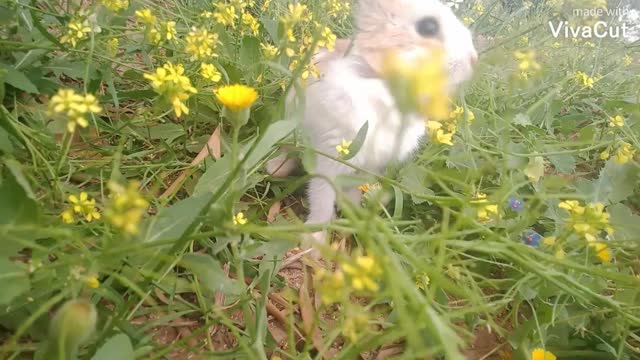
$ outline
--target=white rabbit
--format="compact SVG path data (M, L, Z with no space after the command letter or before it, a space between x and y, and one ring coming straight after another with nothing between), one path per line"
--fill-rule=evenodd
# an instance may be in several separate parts
M390 162L406 160L419 146L426 133L425 119L417 115L403 118L396 108L393 98L383 80L379 76L383 54L390 50L409 58L422 53L428 54L434 43L438 43L444 49L448 68L450 91L471 77L473 66L477 59L477 53L473 45L471 33L456 17L450 8L436 0L360 0L356 17L357 32L351 45L349 40L338 40L335 53L321 52L314 59L323 76L306 86L304 98L304 114L302 129L311 141L311 145L319 151L337 156L336 147L343 139L352 140L364 123L368 121L368 134L358 154L347 162L355 166L378 173L385 169ZM308 196L310 210L307 224L324 224L335 216L336 191L329 181L341 175L354 173L354 169L324 156L317 156L314 177L309 183ZM267 171L274 176L285 177L296 168L297 160L289 158L286 152L267 162ZM360 202L360 190L355 189L345 189L345 194L354 202ZM326 241L326 232L313 233L313 240L322 243Z

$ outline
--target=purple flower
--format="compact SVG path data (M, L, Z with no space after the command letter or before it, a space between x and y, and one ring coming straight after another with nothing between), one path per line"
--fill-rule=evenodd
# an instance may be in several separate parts
M524 206L524 202L520 199L514 198L513 197L509 200L508 205L513 211L519 212L523 210Z
M543 238L543 236L536 232L532 230L527 230L522 234L521 239L524 243L528 245L536 248L540 246L540 242Z

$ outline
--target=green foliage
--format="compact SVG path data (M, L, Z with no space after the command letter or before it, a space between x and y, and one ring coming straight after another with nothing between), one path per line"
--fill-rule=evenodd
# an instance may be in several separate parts
M363 207L341 201L341 217L326 227L347 240L349 251L324 251L325 260L349 265L359 253L376 259L377 289L358 292L358 302L343 293L339 304L313 309L313 297L296 292L301 283L318 285L303 271L282 270L291 249L318 227L303 225L302 194L308 175L281 180L267 175L263 165L282 145L293 148L307 171L313 168L316 153L295 130L299 115L285 117L284 102L291 91L301 94L304 79L317 70L309 66L313 43L323 41L324 25L344 39L353 34L348 10L332 13L334 1L302 1L313 18L286 25L289 1L206 1L143 3L108 0L98 2L0 1L0 340L0 358L49 358L51 315L65 303L80 298L95 304L98 314L97 329L78 350L79 359L171 358L174 354L193 354L206 358L357 358L401 346L404 357L462 359L476 336L489 329L499 338L490 350L528 360L534 347L549 349L561 359L637 359L640 323L639 164L631 150L640 148L639 46L608 38L597 43L550 37L547 21L563 16L540 4L528 9L519 1L504 7L501 1L466 1L456 12L471 19L482 51L474 79L453 102L462 108L452 146L427 142L413 160L380 174L360 174L336 181L340 185L369 184ZM198 92L183 100L190 113L176 117L175 105L153 90L147 75L169 62L184 65L184 75ZM614 233L595 233L608 259L574 227L576 215L558 206L565 200L602 204ZM213 93L220 85L242 83L259 91L246 126L233 127ZM84 112L88 126L67 132L68 113L52 111L49 105L60 89L72 89L77 95L95 95L102 111ZM119 183L127 200L135 202L127 183L149 203L139 224L130 213L118 214L137 231L125 231L110 214L118 201L112 186ZM195 60L186 43L193 26L218 35L213 57ZM524 77L513 51L533 49L541 70ZM197 165L191 163L218 127L221 158L208 157ZM366 123L352 142L349 155L321 154L345 161L359 152L369 130ZM76 18L85 28L75 46L62 38ZM238 17L226 25L215 16L218 4L233 7ZM157 329L182 329L176 341L162 342L156 338ZM201 76L201 64L207 62L221 73L217 82ZM148 6L157 20L145 26L135 13ZM168 21L175 21L176 38L167 39ZM185 171L176 191L160 196ZM251 15L260 27L254 32L242 13ZM102 217L88 221L85 214L95 209ZM609 123L618 115L625 119L622 127ZM73 210L85 192L82 212ZM586 87L579 71L595 82ZM293 26L294 41L289 40L286 26ZM69 210L74 219L65 222L64 213ZM278 51L269 55L268 43Z

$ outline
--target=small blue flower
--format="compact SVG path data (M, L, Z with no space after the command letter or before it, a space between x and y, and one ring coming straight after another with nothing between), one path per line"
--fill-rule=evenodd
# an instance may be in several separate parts
M527 230L522 234L521 239L524 243L530 246L537 248L540 246L540 242L543 238L543 236L536 232L532 230Z
M513 211L519 212L522 211L524 207L524 203L522 200L515 198L514 199L513 197L509 200L508 205Z

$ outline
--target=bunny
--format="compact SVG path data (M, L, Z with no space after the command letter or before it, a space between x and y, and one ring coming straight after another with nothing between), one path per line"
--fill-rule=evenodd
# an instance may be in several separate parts
M338 40L334 52L321 52L312 59L323 75L307 85L302 103L303 111L302 130L310 138L311 144L315 149L326 154L336 154L336 147L343 139L350 140L355 138L357 133L364 123L369 122L367 135L358 153L347 161L356 167L377 173L382 172L391 162L402 162L411 156L418 148L426 133L425 119L417 114L403 117L396 107L393 97L380 75L384 53L393 51L408 59L423 54L428 54L436 44L444 49L447 64L449 91L453 92L457 86L470 78L478 56L473 44L471 33L457 18L449 7L436 0L360 0L356 16L356 33L353 40ZM335 217L336 192L330 181L341 175L354 174L354 168L324 156L317 156L312 179L308 187L309 212L307 224L325 224ZM267 163L267 172L276 177L285 177L297 167L297 161L289 156L286 151ZM344 189L346 197L355 203L360 203L362 195L357 188ZM312 240L321 244L326 242L326 231L312 233Z

